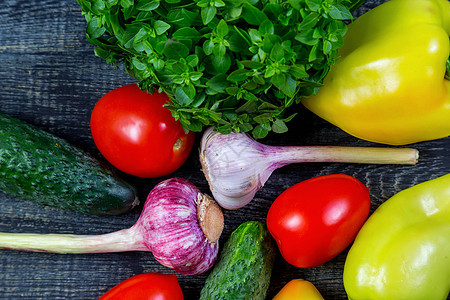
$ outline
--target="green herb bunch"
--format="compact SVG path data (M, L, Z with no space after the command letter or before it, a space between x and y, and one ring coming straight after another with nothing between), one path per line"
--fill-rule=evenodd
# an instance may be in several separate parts
M151 92L158 90L170 95L171 103L167 104L175 119L179 120L186 130L199 131L206 125L213 125L220 133L239 132L251 132L255 138L265 137L270 130L279 133L287 131L286 123L296 115L286 112L294 103L298 103L302 97L316 93L329 69L335 63L338 48L342 46L342 40L347 28L344 21L352 19L348 4L339 0L77 0L87 21L86 34L88 41L96 45L95 54L113 65L123 64L128 72L137 79L141 89Z

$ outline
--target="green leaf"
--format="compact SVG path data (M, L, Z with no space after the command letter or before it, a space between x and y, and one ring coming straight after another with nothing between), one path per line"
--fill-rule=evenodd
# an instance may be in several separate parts
M172 59L178 60L178 59L187 57L189 54L189 48L183 44L179 42L177 42L173 40L167 40L164 46L163 53L167 58Z
M268 19L266 19L261 23L259 27L259 31L263 36L269 34L274 34L275 31L273 23Z
M244 66L251 69L256 69L254 70L260 69L265 66L265 64L261 62L249 60L238 61Z
M201 18L204 25L206 25L212 21L216 15L217 13L217 8L214 6L209 6L201 8Z
M215 2L214 0L214 6L217 7L225 7L226 5L224 1L220 0L216 0Z
M227 24L225 20L221 19L218 24L215 31L217 35L219 38L223 38L229 33L229 29Z
M263 110L274 110L278 109L278 106L275 105L269 102L263 102L263 104L261 104L258 108L258 110L262 111Z
M203 73L201 72L191 72L189 75L190 80L192 81L196 81L200 79L203 75Z
M180 9L173 9L168 12L167 17L167 22L176 25L180 27L192 27L198 16L198 13L189 11L184 8Z
M177 61L171 65L171 70L176 74L180 75L187 71L187 65L181 62Z
M270 53L270 52L274 46L274 45L278 43L281 44L283 40L282 39L282 38L277 35L269 34L268 34L264 36L263 45L263 50L268 53Z
M286 118L283 119L283 120L285 123L290 121L299 113L295 113L291 115Z
M130 7L134 4L134 0L121 0L120 2L122 7L124 8L128 8ZM100 1L95 1L98 2Z
M201 93L200 95L197 94L194 100L191 104L192 106L196 108L202 105L204 102L206 98L206 94L205 93ZM207 121L206 120L205 125L209 124L209 121Z
M213 41L209 40L206 40L203 44L203 50L206 55L211 55L213 51L214 45Z
M232 130L231 125L227 124L220 126L216 126L215 129L216 130L220 133L223 134L228 134L232 132Z
M318 38L315 38L314 35L314 29L308 29L306 30L300 31L295 37L296 40L306 45L308 45L312 46L317 44L318 42Z
M244 3L243 8L242 15L244 19L248 24L253 25L259 25L263 22L269 18L262 11L248 3Z
M156 32L157 35L162 35L164 33L171 27L170 24L167 23L163 21L159 20L156 20L154 24L154 28Z
M106 0L107 7L110 7L118 4L120 2L117 0Z
M140 11L150 11L154 10L159 7L160 3L158 0L140 0L136 6L136 9Z
M103 27L98 27L98 19L95 17L88 22L86 30L87 35L92 39L96 39L100 37L105 33L106 29Z
M290 66L289 71L289 73L295 77L297 79L299 79L304 78L308 76L308 74L306 70L304 65L297 64L295 65Z
M272 118L271 114L269 113L266 113L259 115L253 118L253 120L259 124L264 124L269 122Z
M254 90L259 86L253 81L249 81L245 82L242 86L242 88L251 91L249 90Z
M197 55L189 55L186 59L187 63L192 67L194 67L198 65L199 63L199 59Z
M135 57L133 57L132 61L134 66L137 67L135 68L141 71L146 69L147 67L146 65L141 62Z
M218 93L224 93L226 88L230 85L229 84L226 80L226 75L224 74L218 74L207 81L206 85L211 89Z
M182 40L197 40L202 38L202 34L197 30L194 28L187 27L183 27L175 31L172 36L177 39Z
M238 126L240 130L240 132L248 132L253 129L253 126L251 124L247 123L242 123L244 124L239 124Z
M229 10L229 15L231 19L236 19L240 17L242 12L242 6L238 7L234 7Z
M240 89L238 87L232 86L234 87L227 87L225 90L228 94L232 96L236 96L239 92Z
M279 73L281 74L276 74L271 78L271 82L281 91L286 95L292 98L295 94L296 86L296 81L291 78L293 77L287 76L283 75L285 74Z
M220 58L224 56L226 52L226 47L221 43L219 44L215 44L212 51L214 56L217 58Z
M266 137L270 129L271 129L270 124L259 124L253 129L252 133L255 138L258 139Z
M228 82L229 81L236 82L243 81L247 79L249 75L248 74L248 70L243 69L239 69L234 71L227 77Z
M273 61L278 62L282 61L284 58L285 53L283 47L278 43L274 45L270 53L270 57Z
M271 78L272 85L273 83L277 88L281 90L286 83L286 76L284 74L280 73L275 73Z
M319 50L318 44L317 44L312 47L308 57L308 61L311 62L315 61L318 57L319 53L318 52L318 48Z
M316 12L320 9L322 2L321 4L321 0L305 0L305 2L309 9L311 9L311 11Z
M255 29L251 28L248 32L250 38L253 43L257 43L262 42L262 37L259 31Z
M215 72L213 73L216 74L227 73L231 66L231 58L226 52L222 57L212 56L211 57L211 62Z
M328 40L324 40L323 43L323 52L324 54L328 54L332 51L333 47L332 43Z
M189 98L193 100L195 98L196 94L196 89L194 85L192 84L187 84L182 87L182 89L184 92Z
M272 130L276 133L284 133L288 131L288 126L287 128L286 123L279 119L277 119L273 122L272 126Z
M310 29L314 29L314 26L319 22L320 18L319 19L319 14L314 12L310 12L306 17L305 16L300 24L300 26L301 30Z
M157 70L162 70L164 67L164 61L161 59L156 59L153 63L154 68Z
M98 47L94 49L94 54L99 57L105 59L109 58L110 56L110 52L99 47Z
M300 0L288 0L288 2L291 6L297 10L301 10L302 8L302 4L303 6L304 1Z
M175 98L177 103L182 106L185 107L193 102L193 98L190 98L188 94L186 94L185 89L182 87L177 87L175 91Z
M236 112L241 113L253 113L257 111L257 104L254 102L256 101L247 101L247 102L238 108L237 107Z
M337 20L351 20L353 17L349 10L344 6L340 4L336 4L338 5L332 6L330 7L329 12L330 17Z

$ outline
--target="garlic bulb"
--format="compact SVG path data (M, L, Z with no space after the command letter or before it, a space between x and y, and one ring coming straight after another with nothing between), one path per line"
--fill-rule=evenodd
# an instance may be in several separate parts
M158 262L182 274L191 275L200 274L210 269L216 261L218 253L218 241L223 229L223 215L219 206L208 196L203 194L188 180L180 178L173 178L163 181L155 186L149 194L140 217L132 227L114 232L98 235L48 234L16 233L6 233L0 232L0 248L30 251L64 253L99 253L133 251L151 251Z
M237 209L243 207L251 201L257 192L266 182L274 170L281 167L292 163L311 162L337 162L383 164L415 164L418 160L418 150L410 148L398 148L350 147L324 146L270 146L259 143L246 134L233 132L226 135L218 133L211 127L205 131L201 141L200 150L200 160L203 172L209 184L212 194L219 205L227 209Z

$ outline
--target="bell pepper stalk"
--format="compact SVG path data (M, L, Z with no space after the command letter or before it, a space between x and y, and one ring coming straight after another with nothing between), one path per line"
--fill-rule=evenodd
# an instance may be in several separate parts
M449 36L450 32L450 2L446 0L391 0L380 5L357 18L349 27L338 53L339 60L331 69L317 94L302 100L304 106L320 117L326 120L352 135L365 140L392 145L402 145L447 137L450 133L450 82L448 78L450 66L449 54L450 50Z
M450 289L450 173L448 174L419 184L399 192L379 206L362 227L349 251L345 262L343 276L344 286L349 298L353 300L388 299L406 299L411 300L418 299L447 299Z
M275 296L272 300L291 300L295 299L310 300L322 300L324 299L318 290L314 285L314 284L308 281L301 279L293 279L287 283Z

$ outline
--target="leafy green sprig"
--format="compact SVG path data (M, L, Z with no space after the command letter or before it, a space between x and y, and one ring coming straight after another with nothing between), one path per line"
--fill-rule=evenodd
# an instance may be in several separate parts
M342 40L347 28L344 21L353 19L346 3L335 0L78 0L87 21L86 35L89 42L96 45L95 54L113 65L123 63L127 71L138 80L140 88L152 92L156 89L169 95L171 102L166 105L187 131L201 131L205 125L213 125L220 133L239 132L251 132L255 138L265 137L269 131L280 133L288 131L287 124L296 114L287 115L287 109L302 98L317 92L330 68L335 63L338 48L342 46Z

